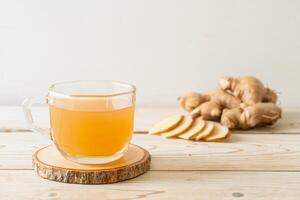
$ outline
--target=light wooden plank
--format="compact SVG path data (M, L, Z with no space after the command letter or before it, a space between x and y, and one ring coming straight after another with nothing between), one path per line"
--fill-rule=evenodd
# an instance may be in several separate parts
M24 131L28 131L28 129L24 119L24 115L22 111L21 107L17 106L0 106L0 131L3 132L7 132Z
M152 156L152 161L151 170L263 170L300 171L300 135L295 134L290 135L278 134L274 135L268 134L233 134L230 142L226 143L195 142L178 139L165 139L159 136L154 136L143 134L134 134L133 143L137 144L149 150ZM31 169L31 156L35 150L39 147L47 145L50 141L36 133L27 132L29 133L0 133L0 169Z
M300 195L300 172L225 172L206 171L204 172L182 172L174 171L172 172L152 171L134 179L119 183L107 185L79 185L59 183L42 179L34 174L33 170L0 170L0 192L1 200L26 200L37 199L41 200L68 199L76 200L113 199L127 200L131 199L187 199L191 200L195 199L226 200L236 199L251 200L255 199L259 200L272 199L298 200Z
M171 114L178 113L184 113L180 108L176 107L172 107L160 108L156 107L152 108L146 107L141 107L136 109L135 126L135 132L145 132L156 122ZM246 131L235 131L235 133L287 133L291 134L300 133L300 108L285 108L283 112L283 117L278 123L275 127L267 127L258 129L254 129ZM21 107L15 106L0 106L0 132L6 132L29 131L26 123L24 117ZM37 107L33 109L34 117L38 124L44 127L49 126L49 116L48 112L47 107Z

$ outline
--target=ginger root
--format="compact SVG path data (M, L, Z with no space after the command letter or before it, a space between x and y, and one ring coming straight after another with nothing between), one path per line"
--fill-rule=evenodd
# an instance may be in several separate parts
M235 129L241 127L240 122L240 117L243 111L241 108L235 108L231 109L224 109L222 115L221 120L221 124L225 125L226 126L231 129Z
M243 110L239 108L229 109L227 109L223 110L223 113L221 119L221 123L231 129L235 129L239 128L244 129L248 129L254 127L261 127L267 125L273 125L281 116L281 108L279 107L273 103L259 103L252 105L245 108Z
M268 88L266 88L260 80L254 77L250 76L246 76L246 77L235 78L231 77L226 77L222 78L219 82L221 89L233 95L234 96L239 98L244 104L248 105L252 105L261 102L271 102L275 103L277 100L277 94L272 90Z
M178 98L180 104L182 108L184 108L186 111L191 112L192 117L197 118L195 117L202 116L204 120L216 120L220 119L222 112L223 108L232 108L239 107L241 103L241 101L237 98L229 94L222 90L218 89L205 93L202 94L194 92L189 92L182 96Z
M200 105L193 110L192 110L190 114L191 114L193 118L197 118L199 116L203 116L201 117L205 120L216 120L220 118L222 113L222 109L221 105L214 101L208 101Z
M183 107L186 111L190 112L200 105L201 104L209 100L207 97L195 92L188 92L183 96L179 97L178 100L182 108Z
M282 111L280 107L279 107L273 103L258 103L251 106L245 108L243 112L240 117L240 124L242 129L248 129L254 127L261 127L267 125L273 125L281 116Z
M224 125L231 129L246 129L263 126L272 125L277 122L277 120L281 118L281 108L276 105L278 97L275 91L267 87L257 78L250 76L244 77L224 77L219 82L220 89L218 89L204 93L190 92L178 98L181 107L190 113L193 118L196 118L200 116L205 120L219 121Z

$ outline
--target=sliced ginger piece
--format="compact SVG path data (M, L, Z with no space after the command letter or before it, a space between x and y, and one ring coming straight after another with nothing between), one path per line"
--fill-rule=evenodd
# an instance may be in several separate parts
M200 118L197 118L194 122L192 126L180 135L177 137L184 139L190 139L195 135L201 131L204 127L205 125L205 121Z
M210 121L205 121L205 125L203 129L195 135L191 139L197 140L198 141L206 137L213 131L214 127L214 123Z
M184 116L182 120L178 125L178 126L173 129L163 133L160 135L163 136L165 138L170 138L175 137L179 135L184 132L191 127L194 121L191 116Z
M183 120L183 116L178 114L174 114L176 115L171 115L157 123L151 128L150 127L149 134L155 135L153 134L158 134L169 131L169 130L173 129Z
M212 142L215 141L221 141L225 139L230 136L230 132L228 128L226 126L222 126L221 124L214 122L213 123L214 127L210 134L207 136L203 138L203 140Z

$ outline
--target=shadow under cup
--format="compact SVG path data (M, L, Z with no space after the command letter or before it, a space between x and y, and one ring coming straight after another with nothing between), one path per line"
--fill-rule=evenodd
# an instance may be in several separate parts
M134 122L135 98L135 86L123 83L111 81L76 81L56 84L50 87L48 97L48 101L50 113L51 131L52 138L56 146L63 156L72 161L84 164L100 164L110 162L118 159L122 157L128 146L132 137Z

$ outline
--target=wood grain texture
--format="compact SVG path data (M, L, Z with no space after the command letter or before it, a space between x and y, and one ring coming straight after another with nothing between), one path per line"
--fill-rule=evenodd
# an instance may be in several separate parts
M104 199L113 200L155 199L181 199L196 200L200 199L221 200L230 200L234 199L251 200L282 199L289 200L298 200L300 195L300 172L227 172L205 171L198 172L166 171L152 171L136 178L127 181L114 184L102 185L83 185L65 184L44 180L34 174L33 170L0 170L0 182L1 188L0 190L1 200L30 200L34 199L45 200L57 200L61 199L84 200Z
M70 161L64 158L59 152L54 145L50 145L37 150L32 157L33 161L33 167L37 174L43 178L55 181L67 183L84 184L105 184L118 182L133 178L138 176L144 173L149 170L150 166L150 156L148 152L144 149L138 146L134 145L129 145L128 150L123 157L115 161L106 164L98 165L81 165Z
M300 114L299 109L284 110L284 117L276 128L255 131L236 133L232 135L230 143L216 143L194 142L176 139L166 140L160 137L138 134L134 134L133 143L140 145L152 153L151 171L134 179L118 183L106 185L82 185L66 184L44 180L34 174L31 164L31 156L36 149L47 145L52 142L38 134L26 131L28 130L24 120L22 110L18 107L0 107L0 131L6 131L0 134L0 200L24 200L38 199L42 200L67 199L81 200L104 199L116 200L151 199L210 199L214 200L225 199L241 199L245 200L262 199L275 199L298 200L300 195L300 134ZM177 113L177 109L163 108L144 108L137 111L136 124L136 129L143 132L158 120L170 114ZM46 108L38 108L36 114L42 125L47 119L40 116L45 116ZM273 135L268 133L277 133Z
M263 170L272 171L276 170L285 171L300 171L300 135L296 134L287 135L283 134L233 134L229 142L225 143L201 142L195 142L179 139L165 139L159 136L154 136L143 134L135 134L133 138L133 143L138 145L149 151L152 156L151 170ZM34 151L38 148L46 145L50 143L48 139L40 136L36 133L27 132L29 133L18 133L0 134L0 169L32 169L31 162L31 157Z
M151 126L168 115L175 114L186 113L178 107L162 107L164 108L156 107L139 107L136 109L135 124L135 132L147 132ZM267 127L258 129L254 129L245 131L234 131L234 133L275 133L273 134L279 133L300 134L300 107L289 107L283 109L283 118L279 120L275 127ZM21 107L15 106L0 106L0 132L20 132L29 131L26 123L24 117ZM47 107L37 107L33 109L33 113L34 117L38 124L40 124L45 127L49 126L49 119Z

